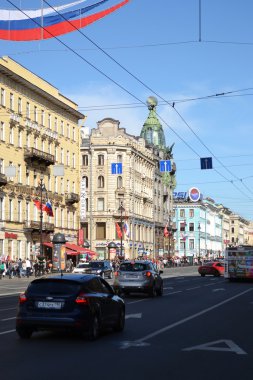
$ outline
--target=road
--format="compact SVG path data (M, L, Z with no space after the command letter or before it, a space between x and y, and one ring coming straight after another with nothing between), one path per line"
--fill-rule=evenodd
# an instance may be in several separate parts
M126 308L126 326L123 333L105 333L94 343L77 337L48 333L35 333L29 341L20 341L15 332L15 313L17 301L17 293L26 287L27 279L0 280L0 342L1 376L8 376L12 379L50 379L88 378L93 380L104 379L159 379L163 380L206 379L236 379L245 380L252 379L253 357L252 323L253 307L253 283L230 283L222 277L216 278L207 276L203 278L198 275L196 267L165 269L164 274L164 296L153 299L145 296L136 295L125 298Z

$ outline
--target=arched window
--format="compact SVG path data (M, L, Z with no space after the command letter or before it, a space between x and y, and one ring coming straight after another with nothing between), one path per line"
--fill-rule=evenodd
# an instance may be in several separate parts
M83 176L82 179L84 182L85 180L86 188L87 190L88 186L88 177L87 176Z
M98 165L100 166L104 166L104 155L98 155Z
M99 176L98 179L98 188L104 188L104 177L103 176Z

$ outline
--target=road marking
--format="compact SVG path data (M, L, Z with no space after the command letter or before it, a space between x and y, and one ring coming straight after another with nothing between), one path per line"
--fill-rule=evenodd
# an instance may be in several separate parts
M214 292L222 291L225 291L225 289L223 288L218 288L216 289L211 290Z
M143 298L145 299L141 299L136 301L129 302L128 304L132 304L141 302L146 300L149 298Z
M184 351L202 350L211 351L215 351L230 352L234 352L239 355L246 355L248 354L244 351L236 344L231 340L227 340L226 339L222 340L219 340L207 343L183 349L181 350ZM229 347L215 347L213 346L221 343L223 343Z
M17 330L10 330L8 331L0 332L0 335L2 335L15 332Z
M173 294L180 293L183 291L174 291L176 292L172 292L165 294L163 295L166 296Z
M157 336L173 328L185 323L189 321L205 314L239 297L252 291L251 287L245 291L240 293L225 300L203 310L190 316L185 318L165 327L158 330L132 342L132 344L141 343L145 342L145 341ZM122 342L123 347L122 345L120 348L127 348L129 347L124 347L124 342Z
M197 287L194 287L186 289L187 290L192 290L200 288L200 286L195 286Z
M15 310L18 308L16 307L12 308L0 309L0 313L2 311Z
M128 319L133 318L138 319L142 318L142 313L138 313L136 314L129 314L125 316L125 319Z
M16 317L9 317L11 318L1 319L1 321L6 321L16 319Z
M213 286L217 284L218 283L214 283L210 284L206 284L203 286Z
M165 287L162 289L167 290L174 289L174 287Z

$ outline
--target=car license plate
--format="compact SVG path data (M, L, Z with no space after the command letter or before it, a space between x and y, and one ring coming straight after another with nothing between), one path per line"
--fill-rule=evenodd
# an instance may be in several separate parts
M125 279L128 279L129 280L138 278L138 275L136 274L132 274L134 275L125 275Z
M37 304L38 309L39 308L48 309L56 309L58 310L62 308L63 304L62 302L46 302L41 301L37 302Z

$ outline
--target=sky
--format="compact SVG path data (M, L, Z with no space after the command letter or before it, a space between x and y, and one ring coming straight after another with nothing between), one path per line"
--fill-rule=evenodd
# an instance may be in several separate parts
M252 24L253 4L252 0L131 0L128 4L112 14L82 29L56 38L42 41L16 42L0 40L0 56L8 56L52 84L63 94L78 104L79 110L87 116L85 126L96 129L97 122L108 116L120 121L120 126L126 128L127 133L139 135L149 112L145 104L148 96L155 96L158 101L157 112L164 129L167 147L175 143L173 150L174 158L177 167L177 191L187 191L192 187L197 187L203 195L226 207L248 220L253 220L253 151L252 147L253 133L253 75L253 29ZM41 7L41 0L10 0L21 9L36 9ZM199 158L212 157L213 169L201 171ZM15 9L8 0L0 0L0 9ZM53 6L68 4L71 0L47 0ZM108 5L115 4L121 0L108 0Z

